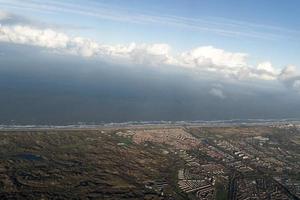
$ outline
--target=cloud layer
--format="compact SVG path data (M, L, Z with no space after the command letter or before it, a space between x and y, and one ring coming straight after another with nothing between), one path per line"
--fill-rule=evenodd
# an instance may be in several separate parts
M88 58L93 57L99 58L106 61L123 64L132 64L145 65L159 67L163 67L168 66L177 67L196 72L207 72L218 75L237 80L253 80L276 81L282 82L286 86L292 90L299 91L300 73L295 66L287 66L282 69L274 67L270 61L261 62L256 65L250 64L249 59L250 55L246 53L236 52L231 52L211 46L201 46L181 53L173 54L171 46L162 43L156 44L147 44L143 43L139 44L133 43L125 45L108 45L94 41L90 39L81 37L71 36L65 33L52 28L45 28L34 23L29 20L10 13L5 12L0 10L0 42L34 46L46 49L53 52L61 54L69 54ZM216 89L210 94L217 94ZM217 95L220 97L223 95Z
M288 67L281 70L274 68L270 62L264 62L260 63L256 66L251 66L248 62L248 54L237 52L230 52L210 46L202 46L188 51L173 55L171 47L167 44L139 44L133 43L126 45L110 45L102 44L86 38L78 37L72 37L64 33L49 29L38 28L26 25L2 25L0 28L0 41L3 42L35 46L48 49L58 53L78 55L85 57L99 57L107 60L127 62L133 64L144 64L156 66L175 66L198 71L207 71L221 74L227 77L233 77L239 79L281 80L283 80L294 77L297 73L295 68ZM0 16L3 21L10 16L1 12Z

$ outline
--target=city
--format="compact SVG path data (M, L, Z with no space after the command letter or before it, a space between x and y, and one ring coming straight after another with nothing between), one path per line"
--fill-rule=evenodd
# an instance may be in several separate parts
M289 124L247 126L180 126L164 125L132 126L120 128L91 128L55 129L1 130L0 137L1 144L0 165L0 199L10 199L11 194L20 199L58 198L99 199L201 199L205 200L216 199L273 199L277 200L288 199L299 199L300 195L300 132L299 127Z

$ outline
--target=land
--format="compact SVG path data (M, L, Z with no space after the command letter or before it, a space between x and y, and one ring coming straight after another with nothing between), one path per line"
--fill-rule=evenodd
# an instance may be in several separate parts
M239 125L226 126L166 125L115 127L72 128L60 129L56 128L42 129L21 128L17 129L1 129L0 134L0 199L126 199L172 199L176 200L191 199L246 199L300 199L300 128L294 124L266 125L259 125L255 126Z

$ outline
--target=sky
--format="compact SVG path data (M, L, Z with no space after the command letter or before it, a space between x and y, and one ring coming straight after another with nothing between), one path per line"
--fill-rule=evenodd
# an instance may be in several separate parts
M6 112L0 118L0 122L7 123L14 121L18 123L65 123L110 121L179 120L208 120L242 118L289 118L300 117L297 111L300 106L300 20L300 2L296 0L283 1L279 0L270 1L254 0L249 1L225 0L191 0L187 1L175 0L144 0L63 0L0 0L0 74L1 88L0 108Z

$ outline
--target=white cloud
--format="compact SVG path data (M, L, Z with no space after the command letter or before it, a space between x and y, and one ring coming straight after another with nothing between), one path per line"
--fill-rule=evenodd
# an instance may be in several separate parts
M276 75L280 72L278 70L273 67L271 62L267 61L268 62L263 62L258 64L257 68L258 70L266 72L270 74Z
M279 79L283 81L294 78L298 76L300 76L300 73L295 66L291 65L286 66L284 69L283 68L280 74L279 75Z
M220 88L213 88L209 91L209 95L210 93L211 95L221 99L225 99L226 97L223 92Z
M152 45L143 44L139 45L133 44L135 46L131 46L131 48L128 48L128 54L130 55L130 59L134 62L140 64L158 65L159 64L173 64L173 59L170 53L170 51L171 47L169 45L165 44L150 44Z
M277 80L280 71L272 66L271 62L263 62L258 64L257 67L252 67L248 64L248 60L249 55L244 53L236 53L230 52L210 46L204 46L192 50L188 52L182 53L179 59L180 64L183 66L205 70L219 72L231 77L235 77L239 79L252 79L273 80Z
M9 42L18 44L22 44L38 46L48 48L66 48L67 43L68 45L69 40L68 36L62 33L58 33L52 30L48 29L43 30L35 29L25 26L2 26L0 30L0 41Z
M184 67L191 68L197 70L203 70L211 72L220 73L228 77L239 77L240 72L246 68L248 68L247 60L248 54L243 53L239 53L229 52L222 49L216 48L212 46L202 46L204 47L199 47L186 52L184 52L177 57L177 61L179 65Z
M4 25L0 27L0 42L6 42L18 44L30 45L45 48L60 53L78 55L85 57L97 56L107 60L127 62L135 64L142 64L156 66L162 66L167 65L181 67L198 71L207 71L220 74L229 77L234 77L240 79L253 79L268 80L285 79L295 75L296 71L295 67L289 66L281 71L274 68L270 62L263 62L254 67L248 64L248 55L244 53L234 52L230 52L210 46L199 47L176 55L172 55L171 48L168 44L140 44L132 43L128 45L105 45L86 38L78 37L72 37L66 34L50 29L45 29L21 25Z
M0 41L5 42L9 42L17 44L31 45L51 49L59 52L68 53L76 55L80 55L86 57L97 56L104 56L112 58L115 57L128 59L130 61L141 64L172 64L173 59L170 55L170 47L166 44L137 44L133 43L128 45L107 45L101 44L89 39L78 37L71 37L63 33L57 32L53 30L49 29L40 29L27 26L16 25L14 26L0 26Z
M183 63L185 65L193 67L200 67L200 68L209 66L211 68L229 68L233 69L240 68L246 66L246 62L247 54L241 53L237 53L227 52L221 49L214 48L213 46L203 46L205 47L200 47L187 52L181 54L181 60Z

